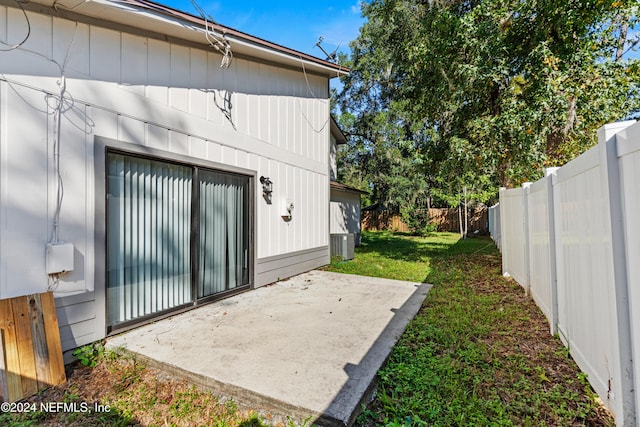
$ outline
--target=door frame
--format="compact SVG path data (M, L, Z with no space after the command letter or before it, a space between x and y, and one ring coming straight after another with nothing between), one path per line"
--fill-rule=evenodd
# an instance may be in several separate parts
M257 171L234 166L145 146L138 145L100 136L94 136L95 207L94 214L94 285L96 309L96 330L104 328L105 336L111 335L182 312L255 288L256 263L255 252L256 210L256 185ZM107 273L106 269L107 253L107 213L106 209L107 185L107 152L166 162L190 167L195 171L199 168L249 177L248 194L248 258L247 262L249 270L248 284L199 299L193 294L195 282L192 279L192 302L147 315L112 326L108 326L107 309ZM197 235L197 224L191 223L191 242L192 248ZM190 264L192 277L194 273L194 257L192 251ZM192 219L193 213L194 200L192 200ZM195 178L192 185L197 185Z

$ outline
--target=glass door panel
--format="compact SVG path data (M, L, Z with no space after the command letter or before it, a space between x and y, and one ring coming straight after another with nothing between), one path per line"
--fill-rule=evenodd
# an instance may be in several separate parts
M197 298L203 298L250 284L249 283L248 255L249 233L249 220L248 209L249 177L239 176L206 170L198 170L199 186L199 271L197 285Z
M192 198L192 168L153 160L112 153L107 154L107 295L108 325L112 326L192 302L190 255L191 208Z

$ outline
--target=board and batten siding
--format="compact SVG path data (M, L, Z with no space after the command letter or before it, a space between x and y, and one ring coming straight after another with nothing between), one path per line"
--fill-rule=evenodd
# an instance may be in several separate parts
M272 204L265 203L259 181L255 179L255 267L254 286L261 286L282 277L328 263L329 144L329 122L328 78L290 69L236 57L228 69L220 68L221 56L210 50L159 40L153 34L145 37L29 11L31 34L20 48L0 54L0 299L46 291L49 284L45 269L45 246L50 239L56 203L56 176L52 151L58 136L55 109L61 84L66 86L60 130L60 174L65 188L60 213L59 237L75 246L75 270L62 276L55 289L64 349L74 348L105 336L104 311L95 300L105 287L94 279L95 258L95 232L95 200L105 195L96 193L94 138L102 137L255 172L255 177L268 176L274 182ZM0 39L10 45L20 42L27 30L21 10L0 4ZM293 220L287 222L282 219L285 201L294 202Z
M360 194L350 191L343 191L336 189L331 189L330 214L330 234L336 234L353 233L357 235L361 232L361 227L360 220L361 216L360 201Z

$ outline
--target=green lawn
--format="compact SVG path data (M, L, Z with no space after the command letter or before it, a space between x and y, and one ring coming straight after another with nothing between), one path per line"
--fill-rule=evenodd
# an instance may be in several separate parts
M435 233L425 238L383 232L363 233L363 245L356 250L355 260L348 262L334 261L327 269L332 271L430 283L434 285L415 319L411 322L393 351L387 364L380 370L376 398L358 419L358 425L419 426L478 426L482 425L533 426L614 425L613 420L597 401L585 377L570 358L559 340L549 334L546 320L532 301L516 283L501 276L501 257L489 238L459 240L456 234Z
M454 233L435 233L427 238L419 238L399 233L383 232L363 232L362 243L357 249L355 259L347 261L332 260L331 265L325 268L326 270L344 273L417 282L424 282L431 271L430 264L430 259L452 249L459 239L459 235Z

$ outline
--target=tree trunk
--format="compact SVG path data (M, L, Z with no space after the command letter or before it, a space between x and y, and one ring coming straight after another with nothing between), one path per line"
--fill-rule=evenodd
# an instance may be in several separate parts
M628 31L629 26L628 21L625 16L619 16L617 19L618 23L620 26L620 33L618 38L618 42L616 50L616 54L615 61L620 62L624 53L624 49L626 42Z
M464 234L463 238L466 239L468 236L468 205L467 196L466 185L464 188L464 210L465 208L464 217Z
M458 206L458 217L459 221L460 237L462 238L464 237L462 219L462 214L461 210L462 204L461 202Z

